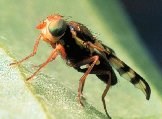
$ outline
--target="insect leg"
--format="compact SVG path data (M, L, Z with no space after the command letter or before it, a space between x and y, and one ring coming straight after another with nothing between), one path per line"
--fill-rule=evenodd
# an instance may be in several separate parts
M102 100L104 108L105 111L107 116L111 119L111 118L108 113L106 106L105 99L105 97L111 85L111 73L109 72L108 71L109 79L107 83L106 87L102 95Z
M38 72L50 62L55 59L58 54L57 49L54 49L48 59L42 64L41 65L33 74L34 75L32 75L28 78L27 79L27 80L31 80Z
M21 60L17 62L12 63L9 65L18 65L24 61L28 59L36 54L39 43L41 36L40 34L36 41L34 45L34 48L32 53L26 57Z
M111 72L106 70L105 70L95 69L97 70L92 70L90 73L90 74L103 75L107 74L109 77L109 79L108 79L106 87L102 95L102 100L104 108L105 111L107 116L111 119L111 118L108 113L106 106L105 99L105 97L111 85L111 80L112 76L111 78ZM82 69L77 70L80 72L84 72L88 69L86 68ZM83 92L83 89L82 90Z
M91 63L92 61L92 63L88 68L84 74L80 79L79 82L78 95L78 99L79 103L83 106L83 103L81 101L81 96L83 89L83 85L84 87L85 80L87 76L91 71L97 62L99 58L99 56L95 55L97 56L93 56L87 59L83 60L82 61L77 63L76 66L80 66Z
M110 51L104 49L102 45L98 43L99 44L94 44L90 42L84 42L84 44L86 47L90 47L97 50L101 52L108 52L106 53L110 54Z
M88 74L92 74L101 75L107 74L107 71L105 70L101 70L99 69L95 70L97 69L93 70L90 70L92 71ZM86 72L88 68L83 68L85 69L78 69L78 73L79 72L85 73ZM85 81L84 79L83 85L81 91L82 94L83 90Z

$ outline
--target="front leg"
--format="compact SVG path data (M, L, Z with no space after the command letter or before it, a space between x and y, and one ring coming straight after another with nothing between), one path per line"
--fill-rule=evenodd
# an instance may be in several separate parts
M12 63L9 65L18 65L24 61L30 58L31 57L32 57L36 54L39 43L40 39L41 39L41 35L40 34L36 41L34 45L33 52L32 53L21 60L17 62Z
M27 80L31 80L38 72L50 62L54 60L57 56L59 54L63 57L61 58L66 58L65 50L64 49L62 45L58 44L57 43L56 47L51 53L47 60L39 66L39 68L32 74L34 75L32 75L28 78L27 79Z
M27 79L27 80L31 80L37 73L51 61L55 59L58 54L56 49L54 49L51 53L51 54L45 62L39 66L39 68L28 78Z

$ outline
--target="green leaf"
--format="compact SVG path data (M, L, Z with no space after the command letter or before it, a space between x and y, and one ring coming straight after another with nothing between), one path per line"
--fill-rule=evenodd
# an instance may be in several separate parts
M0 118L3 119L23 119L21 118L27 119L32 118L30 119L40 118L44 119L46 118L46 114L44 113L43 109L39 103L30 91L26 86L25 82L21 79L23 78L21 74L18 69L19 68L14 68L8 65L13 61L6 53L5 53L3 49L0 49L0 87L1 91L0 92Z
M5 53L3 49L0 49L0 77L1 75L0 84L0 89L1 87L0 96L0 118L3 119L37 119L46 119L46 118L50 119L50 118L54 119L58 118L59 119L67 118L76 119L87 119L92 118L97 119L106 118L106 116L87 103L86 104L85 108L84 108L77 103L76 94L71 91L60 84L52 78L48 76L42 74L37 77L34 81L30 82L26 82L23 80L24 78L21 74L20 70L17 67L13 66L9 66L9 64L14 61ZM25 73L25 69L23 68L23 69Z

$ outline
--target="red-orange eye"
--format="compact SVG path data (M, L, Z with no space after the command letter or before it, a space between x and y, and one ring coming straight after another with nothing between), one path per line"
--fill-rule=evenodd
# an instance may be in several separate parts
M47 23L43 21L43 22L37 25L36 27L37 29L41 29L45 28Z

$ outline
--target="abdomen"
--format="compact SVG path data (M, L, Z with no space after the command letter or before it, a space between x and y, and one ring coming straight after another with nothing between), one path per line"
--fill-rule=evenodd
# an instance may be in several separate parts
M117 79L116 75L114 71L110 65L111 64L106 63L105 65L105 62L100 61L100 64L95 66L93 70L100 69L98 70L103 70L105 73L106 74L96 74L97 77L102 81L107 84L108 81L111 77L111 85L113 85L117 84ZM110 76L108 73L107 75L106 72L110 72Z

